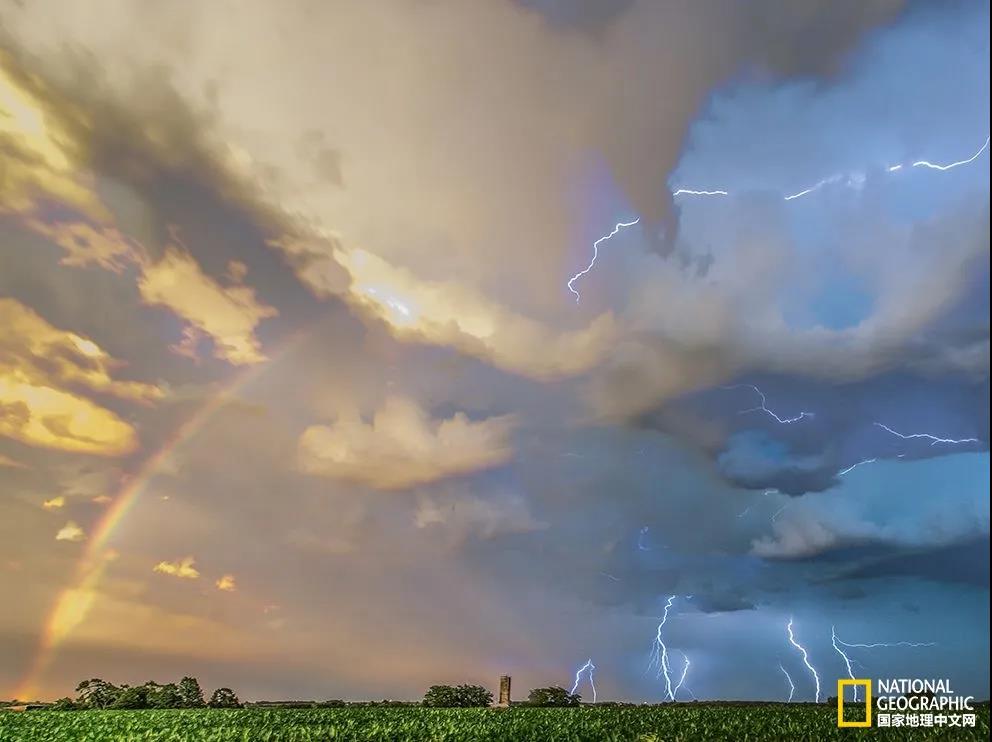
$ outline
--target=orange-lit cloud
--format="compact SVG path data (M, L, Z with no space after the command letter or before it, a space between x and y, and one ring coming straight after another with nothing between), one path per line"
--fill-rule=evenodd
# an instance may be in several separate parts
M507 461L512 454L509 435L513 427L513 418L508 416L488 418L475 423L460 412L447 419L433 420L414 400L390 396L367 424L356 412L342 414L333 425L315 425L307 428L300 439L299 450L301 467L307 472L336 477L365 484L380 489L398 489L438 480L445 477L489 468Z
M362 312L386 323L394 335L401 339L455 347L465 353L487 361L507 371L536 378L551 378L581 373L593 367L600 361L620 333L611 313L601 314L583 329L562 331L522 315L462 284L422 280L414 274L362 249L346 249L335 243L273 242L274 247L285 254L301 282L319 297L341 294Z
M65 255L60 261L62 265L74 267L83 267L94 265L120 274L127 266L140 260L139 248L133 241L129 240L114 227L99 227L84 221L61 221L49 223L37 218L25 219L25 226L37 233L49 239L63 249Z
M163 395L162 390L157 386L134 381L122 381L111 377L111 370L120 365L90 339L54 327L28 307L13 299L0 299L0 323L5 329L0 345L0 434L36 446L103 455L119 455L132 451L136 444L135 430L114 412L95 403L75 390L80 386L132 400L151 401Z
M0 340L0 374L18 372L35 380L58 385L81 384L95 391L108 393L121 398L152 402L165 394L157 385L113 379L110 372L124 364L112 358L92 340L74 333L55 328L29 307L13 299L0 298L0 323L5 331Z
M236 581L234 576L230 574L225 574L218 579L215 583L216 588L221 591L232 592L236 590Z
M168 575L183 579L197 579L200 575L199 571L194 567L195 560L193 556L188 556L182 559L170 562L166 561L159 562L153 569L154 572Z
M78 166L79 156L57 121L25 83L6 71L6 57L0 52L0 173L0 212L24 213L31 210L39 196L50 197L70 205L93 218L104 218L107 214ZM31 83L36 86L39 82L34 78Z
M54 510L61 509L65 504L65 498L62 496L58 496L42 502L42 507L47 510Z
M238 284L225 287L203 272L196 260L188 253L178 247L170 247L158 262L145 266L138 285L143 300L149 304L165 306L187 321L193 328L213 338L215 356L237 365L252 364L265 360L260 344L253 331L261 320L278 315L277 309L258 301L252 288ZM187 343L196 341L196 335L185 337Z
M78 542L84 540L86 534L81 527L73 521L68 521L57 533L54 540L63 541Z

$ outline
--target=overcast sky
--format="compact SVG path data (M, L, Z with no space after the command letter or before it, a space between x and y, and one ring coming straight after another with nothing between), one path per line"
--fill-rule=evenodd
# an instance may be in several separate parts
M518 696L539 685L566 685L590 657L600 698L664 701L667 681L648 665L659 634L684 685L676 697L774 699L815 697L814 680L786 633L789 620L829 696L846 667L833 642L930 644L847 649L861 677L946 677L965 694L989 697L989 13L986 2L594 2L590 0L311 2L22 2L0 0L0 595L0 698L64 696L86 677L133 683L197 675L205 686L233 686L243 698L419 698L431 683L513 681Z

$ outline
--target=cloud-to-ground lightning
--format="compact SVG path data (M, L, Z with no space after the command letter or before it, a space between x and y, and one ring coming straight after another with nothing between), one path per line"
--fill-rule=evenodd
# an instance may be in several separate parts
M791 424L805 419L814 417L813 412L802 411L796 416L789 418L783 418L768 408L766 395L756 386L751 384L740 384L723 387L727 389L749 388L758 394L761 402L759 406L741 410L739 414L745 414L759 411L765 413L780 424Z
M984 143L971 157L944 165L934 163L924 160L920 160L912 163L912 167L922 167L942 171L947 171L970 163L976 160L989 146L991 138L987 137Z
M937 646L935 642L918 642L906 641L859 643L851 643L841 640L836 633L835 626L831 626L831 642L834 649L843 658L849 678L854 679L853 666L854 662L842 648L879 648L902 647L916 648ZM857 686L854 686L854 701L858 700Z
M585 672L592 692L592 699L595 704L597 697L597 692L594 680L594 672L596 668L591 659L588 659L585 664L576 671L573 685L570 692L574 695L581 682L582 676Z
M671 699L672 701L676 700L677 695L684 685L689 668L691 664L687 655L683 652L681 652L684 661L682 672L678 682L673 690Z
M667 599L661 618L656 630L655 638L653 642L649 660L648 669L657 669L657 676L664 677L666 688L666 694L670 701L674 699L673 689L668 658L668 651L662 635L664 627L668 620L669 612L677 596L671 595Z
M804 664L811 673L815 682L815 702L819 703L820 695L820 678L818 673L811 663L807 651L796 639L793 630L793 620L790 616L787 626L787 633L790 644L800 652Z
M831 627L831 638L832 646L842 658L845 664L849 679L855 679L851 660L845 652L839 647L834 625ZM854 686L854 702L858 700L857 686Z
M785 676L789 685L789 693L788 702L791 702L793 699L795 691L795 686L791 676L780 662L779 667L781 671Z
M783 196L784 201L792 201L809 195L828 185L844 181L848 185L859 185L865 181L865 172L848 172L833 174L818 181L811 186ZM981 156L989 146L991 140L987 137L983 145L973 154L968 158L946 164L935 163L925 160L918 160L909 164L902 163L889 166L885 168L886 172L892 173L901 171L905 168L924 168L941 171L948 171L973 162ZM698 189L679 188L672 193L673 197L686 196L729 196L730 192L724 189L716 189L708 190Z
M926 439L931 441L931 446L935 445L939 443L956 445L972 443L980 443L979 439L975 438L953 439L940 437L927 433L902 434L879 422L875 422L874 425L898 437L906 440L913 439Z
M838 472L838 476L843 476L847 474L851 471L863 465L877 462L877 458L871 458L869 459L865 459L854 464Z
M639 218L636 218L629 222L618 222L610 233L599 238L593 244L593 255L587 267L573 276L567 283L567 287L575 296L576 303L579 303L581 297L579 293L574 287L574 283L579 279L590 272L595 265L598 255L599 245L615 236L623 229L633 226L639 223Z

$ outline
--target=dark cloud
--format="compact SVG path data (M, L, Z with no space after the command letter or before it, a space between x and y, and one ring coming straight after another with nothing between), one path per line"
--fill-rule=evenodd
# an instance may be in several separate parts
M987 588L989 584L989 539L985 537L967 542L934 549L909 551L903 550L885 553L870 559L861 560L859 566L848 569L836 578L843 580L883 580L893 577L913 577L940 582L960 583L978 588Z

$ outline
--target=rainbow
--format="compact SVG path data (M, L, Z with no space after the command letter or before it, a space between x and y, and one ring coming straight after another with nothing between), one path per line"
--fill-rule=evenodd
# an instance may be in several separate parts
M97 596L97 588L110 563L116 558L117 552L110 547L112 537L141 498L148 485L171 455L181 446L196 436L213 416L247 386L273 366L271 361L247 369L238 374L179 426L154 453L147 457L136 471L127 478L95 527L77 564L73 582L58 595L43 624L36 651L16 691L16 699L32 698L38 691L38 684L55 657L59 646L85 619ZM275 357L282 357L308 335L313 326L308 324L295 332L276 350Z

